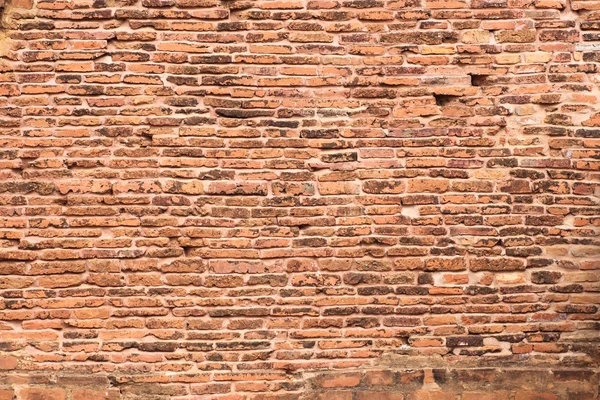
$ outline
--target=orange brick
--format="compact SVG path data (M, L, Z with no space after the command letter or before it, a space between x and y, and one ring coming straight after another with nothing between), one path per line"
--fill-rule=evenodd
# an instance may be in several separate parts
M25 388L18 391L18 398L24 400L66 400L66 395L65 390L58 388Z

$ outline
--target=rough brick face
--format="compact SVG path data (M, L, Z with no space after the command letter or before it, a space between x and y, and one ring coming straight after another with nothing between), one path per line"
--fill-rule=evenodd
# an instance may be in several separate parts
M333 400L508 399L594 399L598 393L600 273L600 160L600 2L593 0L1 0L0 53L0 399L49 400L110 399L322 399ZM536 370L538 377L522 378L522 373Z

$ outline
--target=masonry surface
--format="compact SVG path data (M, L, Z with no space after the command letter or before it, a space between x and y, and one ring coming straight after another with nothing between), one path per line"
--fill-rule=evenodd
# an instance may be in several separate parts
M600 1L573 0L3 0L0 39L0 400L190 399L457 400L596 400L600 354L600 187Z

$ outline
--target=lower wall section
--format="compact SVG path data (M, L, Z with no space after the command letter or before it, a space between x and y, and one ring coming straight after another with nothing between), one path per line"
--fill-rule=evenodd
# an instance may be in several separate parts
M594 400L598 398L598 373L592 370L570 369L559 370L541 369L515 369L475 368L471 369L425 369L407 370L379 369L346 373L323 373L310 380L310 389L303 399L328 400L503 400Z
M370 369L320 372L308 374L290 374L284 377L275 375L252 373L244 375L230 375L231 380L222 380L216 375L173 374L161 376L138 375L134 376L49 374L19 373L0 375L0 400L119 400L123 399L142 400L184 399L206 400L211 399L222 400L458 400L600 400L598 395L599 373L596 369L552 368L422 368L414 369L381 367Z

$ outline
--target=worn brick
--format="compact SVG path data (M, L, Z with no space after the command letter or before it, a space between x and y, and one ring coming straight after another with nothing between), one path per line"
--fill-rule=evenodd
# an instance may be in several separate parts
M64 389L58 388L26 388L19 390L18 395L20 399L27 400L66 400L66 393Z

